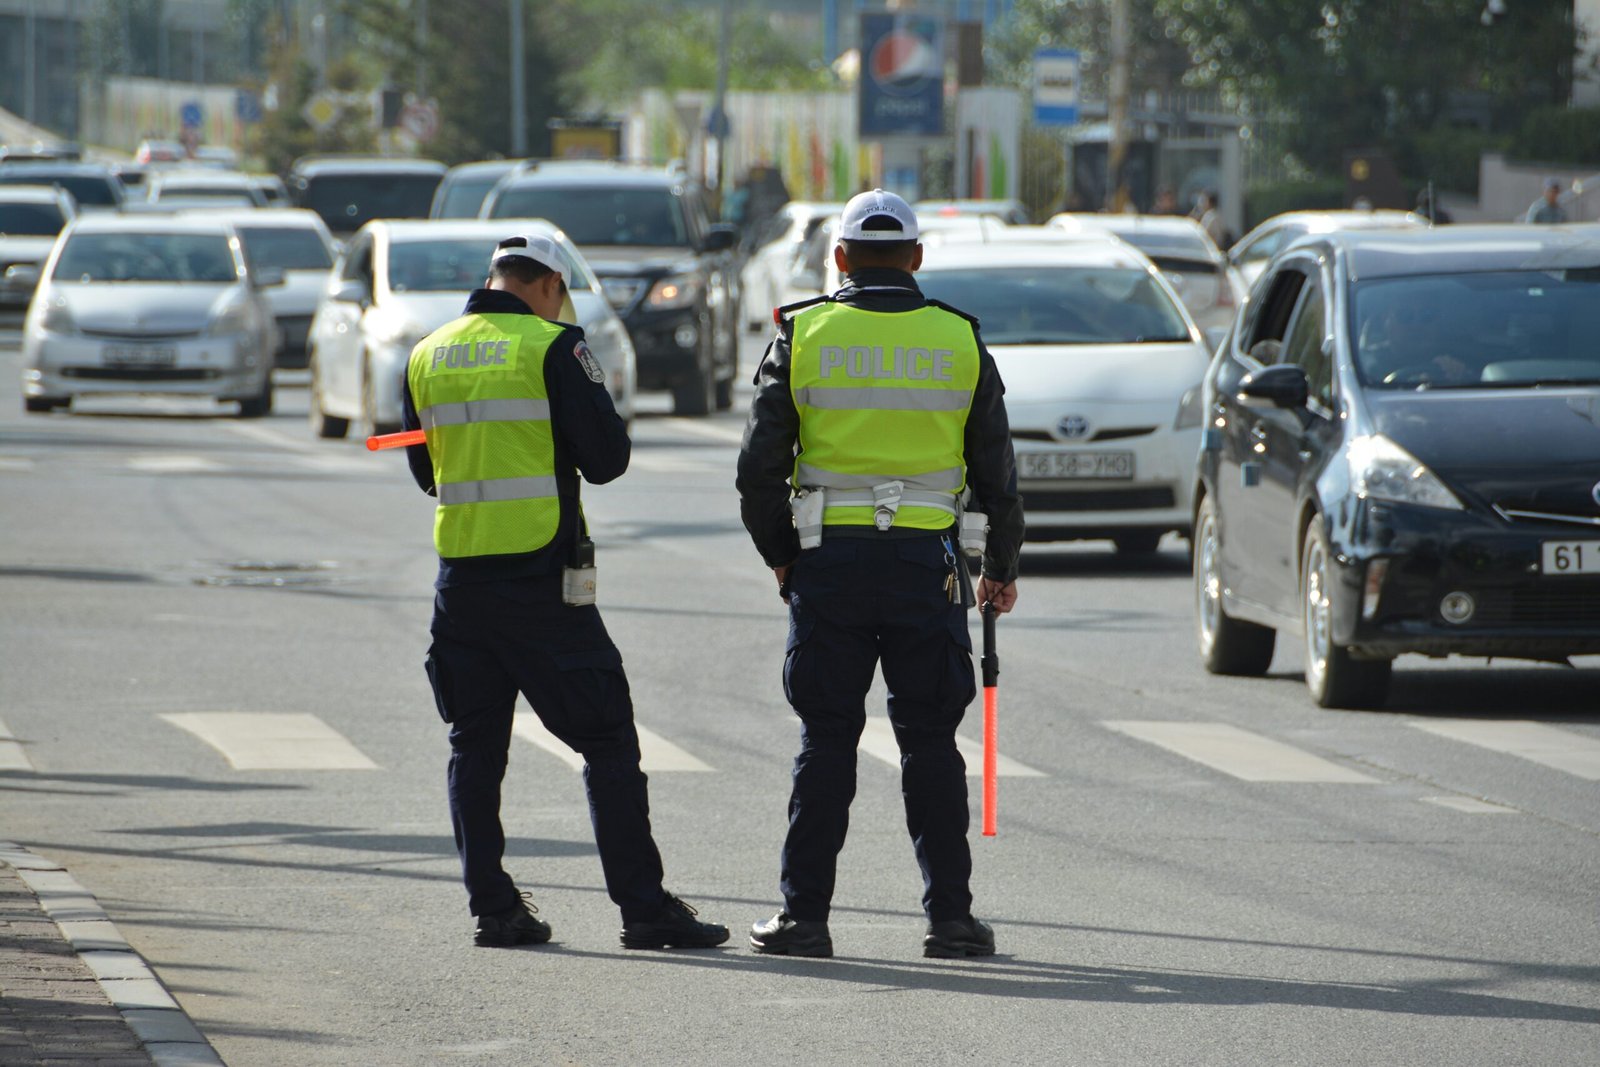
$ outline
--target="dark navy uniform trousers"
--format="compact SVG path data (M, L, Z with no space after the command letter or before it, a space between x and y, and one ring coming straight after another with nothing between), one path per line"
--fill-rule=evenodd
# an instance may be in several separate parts
M942 536L893 538L865 530L866 536L828 534L820 547L802 552L790 576L790 626L784 668L785 694L802 722L802 744L795 765L780 883L790 916L815 922L828 919L838 855L844 843L855 786L857 746L865 724L865 700L880 662L888 692L888 713L901 753L901 779L907 827L924 880L923 905L931 922L965 919L971 913L969 819L965 765L955 745L955 732L976 692L965 608L950 601L943 584L952 571Z
M587 759L583 778L607 889L626 921L649 920L663 904L662 865L649 822L647 779L642 771L630 693L620 656L594 606L574 607L561 603L560 574L514 580L453 586L437 591L427 668L440 714L449 725L448 798L472 914L481 915L506 909L518 902L516 887L502 865L505 842L500 816L501 784L507 765L516 697L520 690L548 730Z

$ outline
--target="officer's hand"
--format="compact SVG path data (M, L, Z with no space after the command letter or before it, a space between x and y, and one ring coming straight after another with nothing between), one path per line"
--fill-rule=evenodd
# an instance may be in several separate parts
M986 602L992 603L997 613L1003 614L1011 611L1017 601L1018 594L1015 581L1003 584L984 576L978 583L977 598L980 605Z
M780 597L786 604L789 600L788 583L793 564L772 568L778 583Z

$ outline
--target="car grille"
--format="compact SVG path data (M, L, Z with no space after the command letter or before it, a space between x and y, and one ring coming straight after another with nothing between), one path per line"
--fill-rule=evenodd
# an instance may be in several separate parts
M175 342L200 336L200 331L180 332L155 332L147 333L124 328L112 330L81 328L80 332L85 336L125 340L134 340L144 343L170 341Z
M146 382L174 382L211 380L220 377L220 371L214 368L188 368L120 366L116 367L70 367L62 370L62 377L89 380Z
M1148 435L1155 432L1158 427L1129 427L1105 429L1098 431L1088 438L1080 439L1077 443L1091 443L1127 439ZM1015 440L1059 443L1062 439L1048 431L1023 429L1014 429L1010 435Z
M1600 627L1600 582L1582 579L1568 579L1572 584L1564 584L1559 587L1538 587L1496 591L1482 595L1468 627Z
M1168 509L1176 506L1175 495L1169 487L1140 487L1142 488L1026 491L1024 495L1024 511L1107 511Z

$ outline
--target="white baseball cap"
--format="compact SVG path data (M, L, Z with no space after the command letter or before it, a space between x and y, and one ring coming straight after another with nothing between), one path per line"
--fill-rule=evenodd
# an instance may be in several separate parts
M881 189L875 189L857 195L849 200L842 211L839 238L843 240L874 242L907 241L916 240L919 232L916 215L908 203L898 195ZM865 224L876 216L886 216L899 222L900 229L866 229Z
M503 260L513 258L525 258L548 268L558 274L564 286L570 286L570 273L560 247L549 237L530 234L519 234L505 238L499 242L491 256L490 267Z

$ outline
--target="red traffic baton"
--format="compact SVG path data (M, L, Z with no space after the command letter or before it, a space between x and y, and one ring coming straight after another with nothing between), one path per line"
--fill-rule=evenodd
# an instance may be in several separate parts
M982 835L988 837L997 836L997 770L998 752L997 737L999 660L996 649L996 624L997 612L993 603L986 601L980 608L983 624L983 647L981 666L984 691Z
M366 440L366 448L371 451L422 444L426 443L425 433L422 429L374 436L369 436Z

